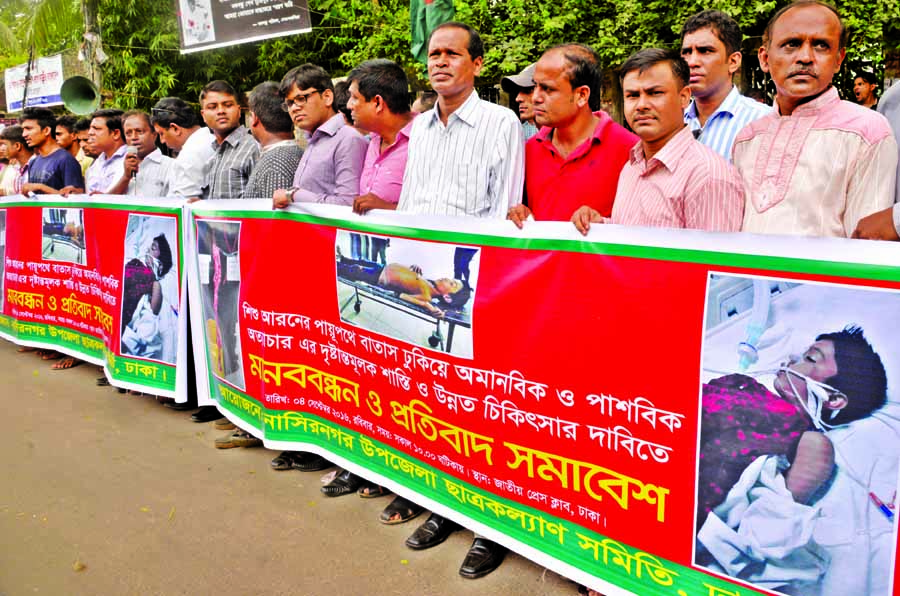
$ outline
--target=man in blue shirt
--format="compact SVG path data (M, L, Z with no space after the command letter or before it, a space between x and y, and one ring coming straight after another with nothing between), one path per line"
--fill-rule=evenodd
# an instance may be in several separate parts
M28 167L26 183L22 189L25 194L32 192L38 194L59 194L60 190L68 186L83 187L84 183L81 168L77 161L70 153L59 146L55 139L56 119L53 113L47 108L31 107L24 110L20 120L26 142L35 155Z
M733 76L740 68L742 60L741 47L742 35L738 24L727 14L713 10L706 10L689 17L682 29L681 54L690 67L690 86L693 98L685 113L685 121L690 127L697 139L730 162L733 143L738 132L746 125L770 112L772 108L742 95L732 83Z

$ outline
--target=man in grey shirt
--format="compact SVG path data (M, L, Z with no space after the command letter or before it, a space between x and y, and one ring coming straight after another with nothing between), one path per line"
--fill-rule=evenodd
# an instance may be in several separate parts
M249 96L250 122L250 132L260 146L261 154L253 169L244 194L245 198L256 198L269 199L277 190L291 186L303 152L293 136L293 124L290 117L282 108L282 99L278 92L278 83L268 81L256 86Z

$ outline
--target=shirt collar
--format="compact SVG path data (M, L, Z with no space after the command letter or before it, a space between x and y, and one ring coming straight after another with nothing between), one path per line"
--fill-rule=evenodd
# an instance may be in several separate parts
M222 144L228 144L232 146L236 146L246 139L249 135L248 129L242 125L241 125L230 133L224 140ZM217 149L218 145L214 135L213 137L213 147Z
M107 158L105 153L102 153L97 160L105 162L107 161L111 161L118 158L124 158L127 151L128 145L124 144L117 148L111 156Z
M658 162L670 171L674 171L684 154L687 147L694 142L698 142L693 138L693 134L688 126L684 126L679 132L668 141L664 147L648 160L644 158L642 142L638 142L631 150L629 160L632 165L641 165L644 171L648 170L652 167L654 162Z
M473 88L472 92L459 108L448 117L448 125L451 119L455 116L462 121L473 128L477 123L477 111L480 100L477 91ZM438 103L427 115L427 126L431 126L440 120Z
M591 142L600 142L604 132L612 121L611 117L604 111L600 110L592 113L599 118L599 122L597 123L593 132L590 138ZM543 126L536 135L536 139L540 143L552 142L551 136L555 128Z
M707 122L713 118L717 113L726 113L733 116L742 96L736 86L732 85L731 90L725 98L713 113L707 120ZM685 121L688 122L691 120L699 118L695 99L693 98L685 112Z
M347 125L345 120L343 114L339 112L329 118L326 122L322 124L309 136L310 140L319 135L320 132L333 137L342 128Z
M841 101L837 89L833 86L813 100L796 107L790 117L795 116L814 116L828 106L833 103ZM776 113L781 117L780 108L776 99L774 103Z
M158 147L156 149L144 157L144 160L157 163L161 163L163 157L162 153Z

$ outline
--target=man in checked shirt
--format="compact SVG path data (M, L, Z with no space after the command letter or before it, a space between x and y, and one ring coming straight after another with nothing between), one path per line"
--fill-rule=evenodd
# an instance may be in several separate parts
M233 87L225 81L217 80L207 84L200 93L201 114L205 123L213 133L215 138L213 146L215 153L213 161L207 174L207 187L204 199L237 199L242 198L255 163L259 156L259 147L246 128L241 123L241 108L237 94Z

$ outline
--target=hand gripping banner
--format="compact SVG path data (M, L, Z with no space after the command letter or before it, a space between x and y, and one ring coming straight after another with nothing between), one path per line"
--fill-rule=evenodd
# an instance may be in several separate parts
M269 448L314 451L604 594L716 596L774 593L843 595L893 593L900 428L900 293L900 252L894 244L839 240L769 237L600 226L584 239L569 224L529 223L519 232L509 222L383 215L356 216L328 206L274 213L261 202L231 201L192 204L191 275L193 333L210 395L233 422L264 439Z
M31 200L20 197L0 201L0 241L3 251L0 281L0 336L22 345L55 350L103 367L112 385L186 400L186 382L176 383L176 363L186 360L185 344L186 322L181 309L182 250L182 205L167 199L127 199L119 197L73 197L64 201L49 199Z

